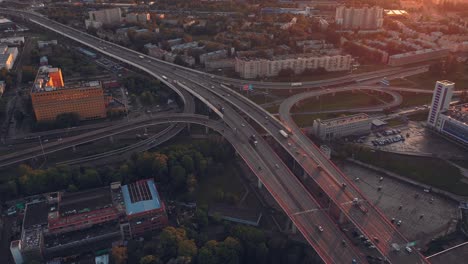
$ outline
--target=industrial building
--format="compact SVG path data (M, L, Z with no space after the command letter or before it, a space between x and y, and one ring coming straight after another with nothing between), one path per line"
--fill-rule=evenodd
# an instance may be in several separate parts
M299 74L308 69L315 69L322 68L328 71L344 71L350 69L352 59L351 55L322 55L318 53L309 53L307 54L297 54L278 56L271 59L266 59L254 58L250 59L246 58L236 58L235 63L235 70L242 78L249 79L260 77L270 77L277 76L281 70L288 69L294 70L295 74Z
M375 6L371 7L366 7L358 8L352 7L340 6L336 8L335 21L337 25L341 27L341 29L348 30L350 29L355 30L374 30L382 28L383 24L383 8Z
M35 115L37 121L54 121L58 115L65 113L77 113L82 120L96 119L106 117L105 99L102 86L99 81L73 83L65 85L63 79L62 74L60 69L42 65L39 69L30 94Z
M319 138L323 140L331 140L333 139L351 135L361 135L370 133L372 124L372 121L367 114L362 113L348 116L324 120L318 119L314 120L312 130L313 134Z
M449 138L466 146L468 146L468 104L450 106L451 101L455 84L454 82L446 81L437 81L435 87L429 114L427 121L427 126L440 134Z
M18 55L18 48L16 47L10 47L4 44L0 44L0 69L5 68L9 71L13 66L15 62Z
M139 237L151 231L159 229L167 225L168 221L164 203L160 198L153 179L146 179L127 185L122 185L118 182L113 183L108 187L98 188L74 193L60 192L46 194L38 201L27 204L23 220L21 239L10 242L10 250L16 264L20 264L33 259L41 261L62 256L73 255L86 251L109 247L114 242Z

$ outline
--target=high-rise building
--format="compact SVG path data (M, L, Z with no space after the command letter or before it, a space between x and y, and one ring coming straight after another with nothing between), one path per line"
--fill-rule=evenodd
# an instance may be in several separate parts
M110 25L117 24L121 22L122 16L120 8L113 8L109 9L106 9L94 11L90 11L89 14L89 19L85 20L86 29L87 28L92 27L97 28L101 27L103 25Z
M380 29L383 25L383 8L375 6L371 7L356 8L352 7L340 6L336 8L336 12L335 19L337 25L341 26L342 29L352 29L371 30Z
M432 100L430 111L428 116L427 123L429 126L434 127L438 126L437 121L438 123L439 115L440 113L447 110L449 108L453 92L454 87L455 83L445 80L443 81L437 81L435 87Z
M106 116L105 99L102 86L99 81L73 83L65 86L60 68L52 68L48 66L42 66L39 69L30 94L34 111L37 121L54 121L59 114L68 113L77 113L82 120L102 118Z
M468 104L450 106L455 83L448 81L437 81L434 92L431 106L427 122L428 127L453 141L460 143L463 145L468 146Z

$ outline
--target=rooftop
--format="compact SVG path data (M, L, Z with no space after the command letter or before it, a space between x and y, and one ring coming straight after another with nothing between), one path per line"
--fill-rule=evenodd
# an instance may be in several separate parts
M131 184L122 186L122 192L126 210L127 215L131 215L140 213L161 208L160 199L153 179L149 179L147 180L141 180Z
M24 229L28 229L35 226L46 225L48 221L47 222L48 218L47 216L49 207L45 200L40 202L30 203L29 202L26 206L24 218L23 227Z
M61 201L59 204L59 209L60 215L65 216L74 214L87 212L112 206L112 202L111 193L109 187L103 187L90 190L73 193L63 193L61 197Z
M13 23L11 20L4 18L0 18L0 24L4 24Z
M460 105L458 105L451 107L444 114L456 120L466 124L468 125L468 103Z
M325 120L317 119L317 121L321 123L321 125L331 126L340 125L358 122L359 122L370 119L368 118L370 117L366 114L362 113L358 114L352 115L347 116L330 119Z
M208 214L211 216L218 214L224 219L227 220L239 223L247 224L255 226L258 226L262 216L261 210L255 210L223 205L216 205L209 208Z

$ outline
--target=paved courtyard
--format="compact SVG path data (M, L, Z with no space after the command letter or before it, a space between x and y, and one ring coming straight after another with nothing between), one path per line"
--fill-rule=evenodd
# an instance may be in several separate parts
M444 198L431 193L427 193L422 189L391 178L383 176L371 170L349 163L345 163L340 165L344 173L354 180L356 184L373 204L380 208L389 219L395 218L395 222L402 220L400 231L411 241L418 241L418 244L421 248L433 238L454 230L458 212L458 203ZM385 177L381 182L380 177ZM383 188L378 191L379 186ZM358 176L359 180L355 181Z

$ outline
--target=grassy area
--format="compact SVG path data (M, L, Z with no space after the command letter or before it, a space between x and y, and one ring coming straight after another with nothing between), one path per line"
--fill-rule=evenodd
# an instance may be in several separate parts
M225 195L228 194L234 195L240 198L243 193L245 189L242 184L240 178L241 169L237 165L235 160L234 160L224 166L224 172L214 177L208 178L201 178L198 184L196 194L197 199L197 203L202 204L209 204L217 201L218 196L217 192L222 191Z
M422 157L410 156L378 151L371 152L369 149L361 148L355 152L355 158L362 161L388 170L405 177L458 195L468 195L468 184L462 181L463 176L458 168L441 159L429 157Z
M428 106L431 102L432 98L432 94L424 94L410 93L400 92L403 98L403 101L400 107L421 106L420 105L428 104Z
M388 123L388 126L393 127L400 126L406 124L401 118L397 117L398 118L393 118L385 121Z
M399 79L391 80L390 83L393 86L401 86L421 89L430 90L434 90L435 82L439 80L449 80L456 83L456 90L464 89L468 89L468 65L464 65L462 64L457 71L449 73L445 75L442 72L438 74L427 72L416 75L410 76L403 79Z
M381 100L387 102L391 100L391 96L387 94L369 94L358 92L342 92L340 93L336 93L334 97L332 94L322 95L319 99L315 98L311 98L300 102L298 107L294 106L292 112L319 111L336 110L341 110L350 108L354 108L365 107L382 104Z
M407 118L412 121L426 121L428 116L428 112L419 112L421 113L411 114L413 115L408 115Z
M275 113L274 114L279 112L279 109L280 105L273 105L275 106L270 106L265 108L265 110L266 110L271 113Z
M328 72L320 74L303 74L292 76L278 76L271 78L267 79L266 81L287 82L295 82L310 81L314 81L334 78L341 77L348 75L350 73L347 71L343 71L339 72Z

